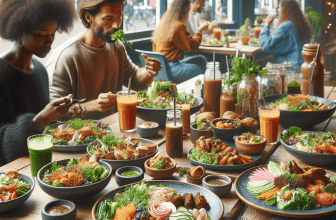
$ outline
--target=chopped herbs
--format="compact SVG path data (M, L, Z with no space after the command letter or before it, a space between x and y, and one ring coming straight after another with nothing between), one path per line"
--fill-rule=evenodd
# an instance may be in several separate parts
M165 162L165 160L164 159L160 159L154 166L154 168L159 169L164 166Z

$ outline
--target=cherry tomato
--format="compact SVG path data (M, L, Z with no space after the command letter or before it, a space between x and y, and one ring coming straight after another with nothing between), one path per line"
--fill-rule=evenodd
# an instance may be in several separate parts
M323 206L329 206L333 204L335 200L332 195L333 194L327 193L320 193L316 195L316 199L319 204Z
M292 198L292 192L290 190L286 190L288 191L285 191L283 195L283 199L286 201L290 200L291 196Z
M313 191L315 191L315 195L316 194L320 193L320 186L319 185L315 185L309 184L306 188L306 189L309 194Z
M319 185L319 184L324 186L327 184L322 180L318 180L320 179L314 181L315 185Z

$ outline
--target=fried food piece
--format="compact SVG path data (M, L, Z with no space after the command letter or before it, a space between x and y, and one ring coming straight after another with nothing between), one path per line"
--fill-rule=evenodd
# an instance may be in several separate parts
M142 143L138 146L143 146L147 147L148 151L148 154L151 154L155 152L157 148L157 145L153 144L144 144Z
M79 130L78 131L79 136L81 134L83 136L90 136L91 135L91 131L90 127L84 127Z
M302 174L298 174L299 176L304 182L306 186L310 184L314 184L314 182L317 178L318 179L325 181L323 182L330 183L330 179L329 178L324 175L326 175L326 171L322 168L317 168L315 167L310 169L304 173Z
M204 172L204 168L201 166L197 166L192 168L191 168L189 172L191 177L196 178L201 178L199 177L203 176Z
M126 150L126 145L120 142L117 144L117 148L120 150Z
M5 176L7 177L9 181L10 181L17 178L19 174L16 170L9 170L11 171L6 172Z
M128 160L128 155L123 152L122 150L116 149L114 151L114 156L116 160Z
M294 174L303 174L304 172L296 163L294 160L291 160L291 168Z
M194 206L194 201L192 193L184 193L183 197L184 199L184 207L188 209L192 209L196 206Z
M123 154L124 152L127 156L128 154L128 159L132 160L135 159L135 155L133 150L131 149L125 149L127 150L123 150Z
M148 148L145 146L140 146L136 148L136 149L138 153L138 157L140 158L148 155Z
M204 136L202 136L195 142L193 147L198 151L205 152L210 152L211 148L208 148L207 144L206 146L206 140Z
M63 130L61 130L57 129L57 130L53 135L53 137L57 139L58 140L65 139L67 141L71 140L71 138L69 138L68 134Z
M175 195L170 202L174 204L176 208L181 207L179 206L183 206L184 202L184 197L179 194L177 195Z
M194 197L194 202L196 210L197 209L205 208L207 210L211 209L210 208L210 207L205 197L198 192Z
M247 117L248 118L244 118L244 119L240 121L242 126L250 126L254 124L255 120L253 118Z
M223 157L219 164L220 165L227 165L228 161L228 159L232 156L234 156L233 153L229 153Z

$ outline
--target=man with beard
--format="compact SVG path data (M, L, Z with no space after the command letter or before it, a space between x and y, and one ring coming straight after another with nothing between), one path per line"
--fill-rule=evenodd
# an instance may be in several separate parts
M199 14L203 11L205 4L205 0L191 0L190 6L189 17L188 15L187 29L193 36L195 33L201 25L201 14ZM218 22L214 21L210 23L208 30L205 31L206 34L210 34L214 31L212 30L217 27L217 23ZM208 22L210 21L205 21Z
M115 112L116 100L116 95L117 91L121 91L123 85L127 86L130 77L132 77L131 84L131 88L135 90L143 90L150 84L161 69L161 64L158 60L142 55L146 62L146 66L142 68L137 67L131 60L127 54L124 46L120 40L117 46L110 36L120 28L122 20L122 11L125 0L82 0L79 9L79 15L86 29L84 32L66 41L52 53L46 64L49 78L50 101L71 93L77 99L81 99L86 98L86 101L68 110L71 117L83 117L87 116L93 119L99 119L108 116Z

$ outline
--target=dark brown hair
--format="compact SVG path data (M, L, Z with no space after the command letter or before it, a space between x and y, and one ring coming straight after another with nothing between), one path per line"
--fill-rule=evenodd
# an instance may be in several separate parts
M153 41L156 45L157 44L168 42L172 40L175 31L176 25L177 22L180 21L184 22L185 17L186 18L187 14L185 10L185 7L189 7L187 6L190 5L190 0L174 0L171 4L167 11L164 14L157 28L154 30L153 35Z
M50 20L55 20L57 23L59 32L68 32L72 29L73 22L76 18L76 12L74 6L74 2L71 0L0 0L0 37L6 40L15 41L24 34L31 34L44 22Z
M277 27L279 27L281 23L285 22L290 20L292 23L298 35L303 42L306 43L310 41L312 37L312 29L310 24L308 20L302 11L299 4L296 0L281 0L279 4L281 4L282 9L283 8L281 16L279 16L279 20L277 24Z

